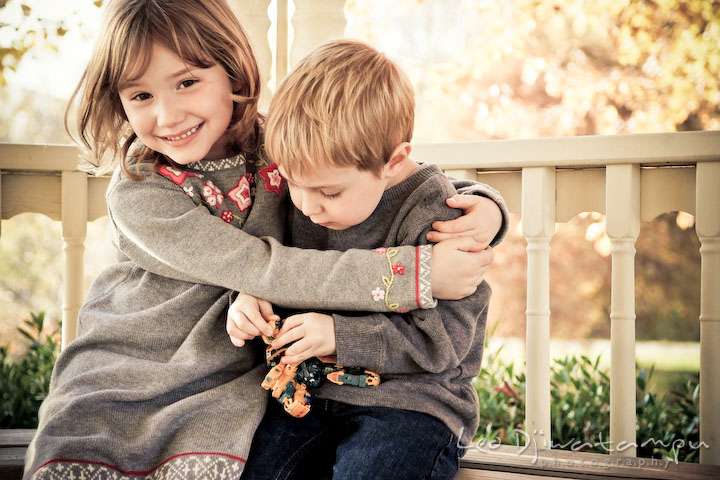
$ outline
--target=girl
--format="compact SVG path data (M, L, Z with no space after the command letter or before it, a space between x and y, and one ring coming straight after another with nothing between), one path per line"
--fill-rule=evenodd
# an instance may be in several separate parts
M119 262L103 272L91 287L79 317L78 338L63 351L55 365L50 394L41 408L39 426L27 456L25 478L113 478L120 474L130 478L238 478L254 432L264 412L266 397L259 386L266 368L254 346L236 349L227 338L223 326L233 291L241 291L286 307L342 310L431 307L434 297L459 298L473 290L491 255L459 252L477 243L466 237L428 248L400 247L395 259L406 266L403 275L395 275L390 302L375 302L370 293L390 268L374 251L322 252L283 247L287 195L284 181L262 147L262 116L256 111L261 82L247 37L224 0L116 0L108 3L103 32L74 96L80 142L98 166L105 167L110 159L121 158L106 195L114 242L119 250ZM496 203L478 196L473 220L494 216L498 220L472 232L489 241L506 222L496 213L503 200L486 186L477 188ZM453 271L452 286L463 275L460 288L437 290Z

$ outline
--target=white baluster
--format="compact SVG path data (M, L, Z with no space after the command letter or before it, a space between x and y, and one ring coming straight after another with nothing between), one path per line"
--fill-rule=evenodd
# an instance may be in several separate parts
M528 243L527 292L526 360L527 376L526 391L527 395L525 429L532 448L549 449L551 444L550 386L550 357L549 353L550 333L550 277L549 272L550 240L555 231L555 206L556 184L555 169L551 167L539 167L537 168L523 168L522 173L522 220L523 232Z
M271 25L271 21L268 15L268 8L271 0L229 0L230 5L250 39L256 58L261 78L262 87L260 103L260 111L266 111L271 97L270 91L268 85L271 75L272 61L272 54L268 38L268 32Z
M2 173L0 170L0 235L1 233L1 222L4 217L2 213Z
M638 164L626 164L622 165L608 165L606 171L606 197L607 233L611 242L612 267L611 314L610 429L610 447L615 455L631 457L636 456L636 449L633 445L636 441L636 400L635 357L635 295L634 272L635 244L640 228L640 169Z
M63 348L76 337L78 313L84 299L84 244L86 236L88 218L87 213L87 176L86 172L64 171L61 178L61 216L64 262L64 284L62 324L62 344Z
M696 231L700 241L701 267L701 288L700 325L701 354L700 375L700 440L709 447L700 446L700 463L720 464L720 162L697 163L696 184Z
M291 66L295 65L313 49L330 40L344 35L346 20L344 12L345 0L295 0L295 12L293 16L292 23L294 30L294 39L290 56Z
M276 87L288 73L289 55L289 33L288 0L277 0L276 31L276 40L275 73Z

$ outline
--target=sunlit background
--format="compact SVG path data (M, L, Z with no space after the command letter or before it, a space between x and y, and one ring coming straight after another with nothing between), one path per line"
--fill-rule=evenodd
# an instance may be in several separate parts
M417 93L416 142L450 141L720 129L720 2L713 0L574 0L562 1L540 0L347 0L347 35L367 40L396 60L410 75ZM66 102L82 72L98 29L103 2L88 0L0 0L0 141L16 143L70 143L62 122ZM677 211L644 224L637 243L636 276L638 359L667 371L697 371L699 363L699 247L692 215ZM551 257L551 333L556 342L552 354L571 351L608 352L610 277L609 244L602 215L589 212L557 226ZM60 318L62 281L60 225L40 215L25 214L2 222L0 246L0 345L14 339L15 326L31 312L45 311L52 321ZM525 243L515 216L507 239L496 251L496 259L488 278L494 290L488 332L508 346L511 355L522 355L525 329ZM105 231L106 218L89 224L85 266L88 286L102 268L115 259ZM676 342L676 354L654 357L653 341ZM274 18L275 3L270 4L270 18Z

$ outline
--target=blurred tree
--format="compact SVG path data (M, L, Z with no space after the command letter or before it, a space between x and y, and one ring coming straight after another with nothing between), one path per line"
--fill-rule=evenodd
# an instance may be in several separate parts
M401 0L390 15L374 1L348 0L351 33L373 42L400 62L410 74L418 95L416 140L439 141L482 139L720 129L720 0L518 0L499 2L487 0ZM409 23L425 27L410 29L397 27Z
M401 0L390 5L379 0L347 0L348 34L368 40L400 63L413 80L417 98L415 141L454 141L505 138L635 133L720 129L720 0L519 0ZM676 221L688 215L673 213L643 224L636 255L637 337L643 339L698 340L699 246L693 229ZM608 337L609 331L610 276L609 243L601 214L585 214L559 226L551 244L552 336L558 338ZM497 335L525 336L525 240L514 228L496 252L495 265L487 277L495 287L490 309L490 325L497 325Z

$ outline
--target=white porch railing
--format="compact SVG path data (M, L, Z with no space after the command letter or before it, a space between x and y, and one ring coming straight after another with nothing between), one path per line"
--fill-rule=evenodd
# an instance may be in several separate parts
M501 190L511 211L523 216L523 231L528 243L527 310L527 405L525 430L541 450L550 441L549 268L550 242L557 222L565 222L582 211L595 211L607 214L607 228L612 245L611 352L611 440L615 455L635 456L635 414L634 247L641 221L649 220L664 212L680 210L696 215L696 228L701 244L701 305L700 440L710 447L701 451L700 462L720 465L720 359L720 132L692 132L682 133L490 141L415 145L414 159L436 163L454 175L477 179ZM63 345L75 338L77 313L83 301L83 257L87 223L105 214L104 192L109 179L89 176L76 170L77 149L67 146L0 144L0 208L3 220L23 212L39 212L61 221L65 262L63 317ZM289 49L287 0L278 0L275 76L282 79L288 68L314 46L343 33L345 22L343 12L344 0L296 0L292 22L295 32L294 43ZM267 12L271 0L230 0L254 41L264 79L270 78L273 65L267 34L270 23Z

